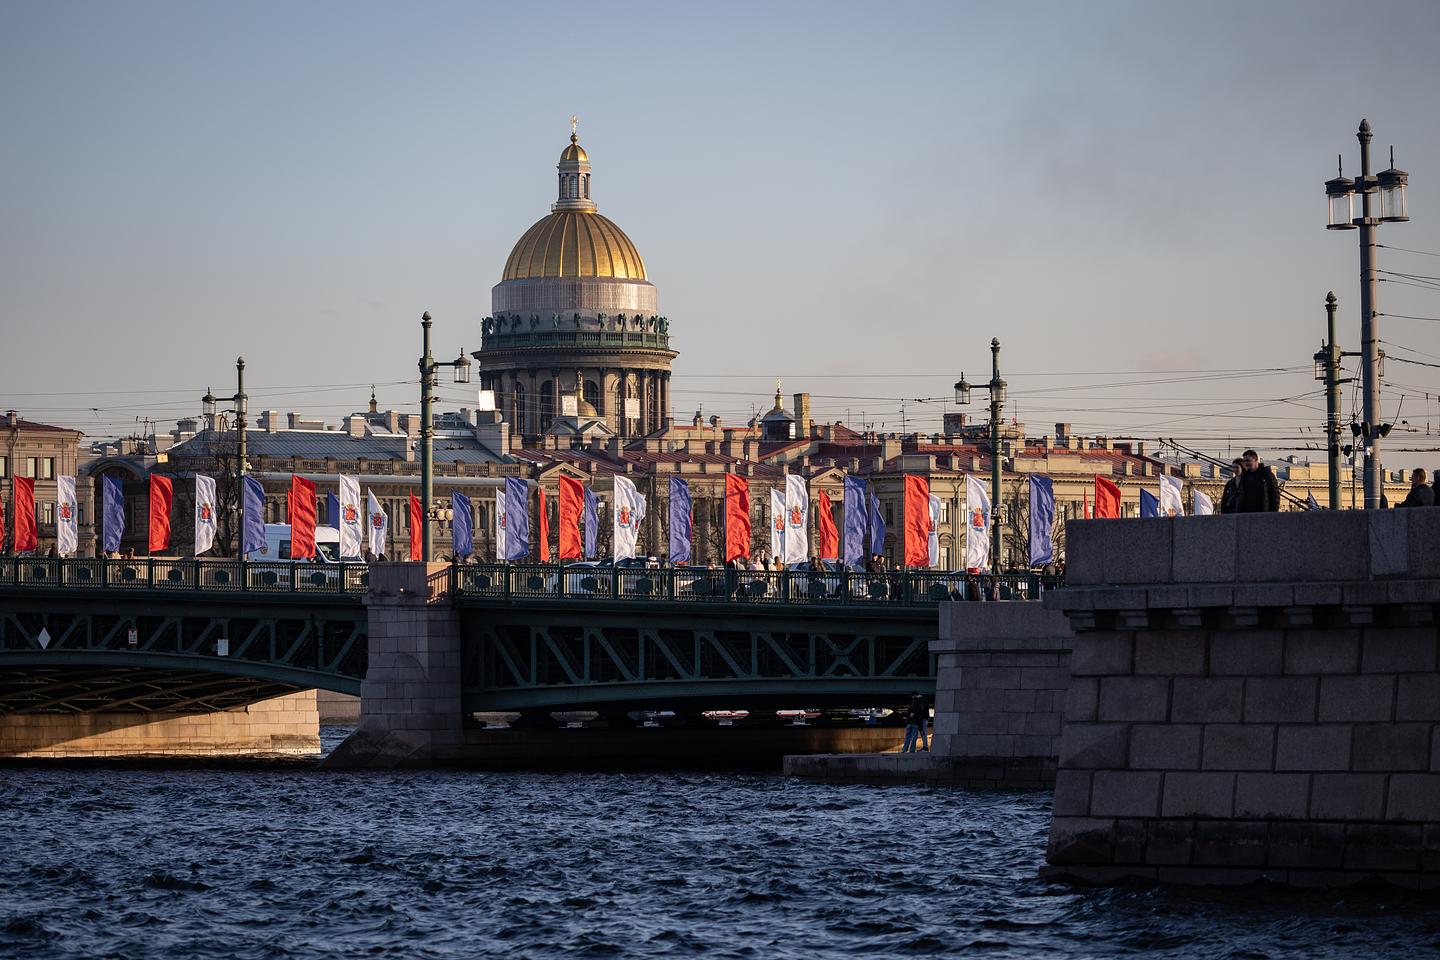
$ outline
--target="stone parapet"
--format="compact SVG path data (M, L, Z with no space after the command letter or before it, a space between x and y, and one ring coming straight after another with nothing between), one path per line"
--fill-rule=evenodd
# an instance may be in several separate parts
M1132 876L1193 883L1237 883L1263 879L1300 885L1337 885L1376 877L1410 887L1440 886L1440 585L1440 509L1106 521L1069 525L1071 587L1046 595L1045 607L1066 617L1076 632L1048 855L1055 871L1101 880Z

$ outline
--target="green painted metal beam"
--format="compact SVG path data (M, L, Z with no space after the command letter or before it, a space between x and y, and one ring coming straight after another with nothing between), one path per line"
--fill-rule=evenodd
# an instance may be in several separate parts
M240 660L226 657L145 651L111 650L23 650L0 652L0 670L53 666L137 668L185 671L246 678L288 684L301 689L313 688L359 696L362 679L260 661Z

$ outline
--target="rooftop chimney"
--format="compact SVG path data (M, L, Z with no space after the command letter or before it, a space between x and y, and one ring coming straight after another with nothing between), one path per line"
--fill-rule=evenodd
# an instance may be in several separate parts
M811 420L810 413L810 399L808 393L797 393L792 396L794 400L796 439L809 439Z

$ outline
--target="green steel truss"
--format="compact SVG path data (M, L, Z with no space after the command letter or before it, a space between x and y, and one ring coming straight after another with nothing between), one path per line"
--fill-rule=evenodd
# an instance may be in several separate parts
M464 705L468 712L540 708L630 706L735 709L772 705L798 707L841 705L860 707L896 703L913 691L933 692L936 661L928 648L938 629L934 610L891 610L880 613L833 607L794 612L762 607L743 612L728 609L722 618L707 605L672 603L592 604L588 611L526 605L499 605L473 601L462 603Z
M367 619L358 598L330 604L287 598L289 602L202 602L144 592L118 597L99 597L70 592L41 595L0 591L0 711L56 711L139 710L198 711L247 703L299 689L318 688L358 695L367 664Z

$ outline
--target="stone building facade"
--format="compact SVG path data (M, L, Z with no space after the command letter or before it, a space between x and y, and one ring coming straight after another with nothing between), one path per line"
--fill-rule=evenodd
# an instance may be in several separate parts
M7 552L12 548L14 528L13 509L16 477L34 479L37 529L40 553L49 553L56 545L55 515L57 496L56 476L76 476L79 456L80 431L23 419L17 411L9 410L0 419L0 479L5 495L5 522L0 532L0 550ZM93 552L93 529L90 523L92 512L90 498L77 482L79 555Z

